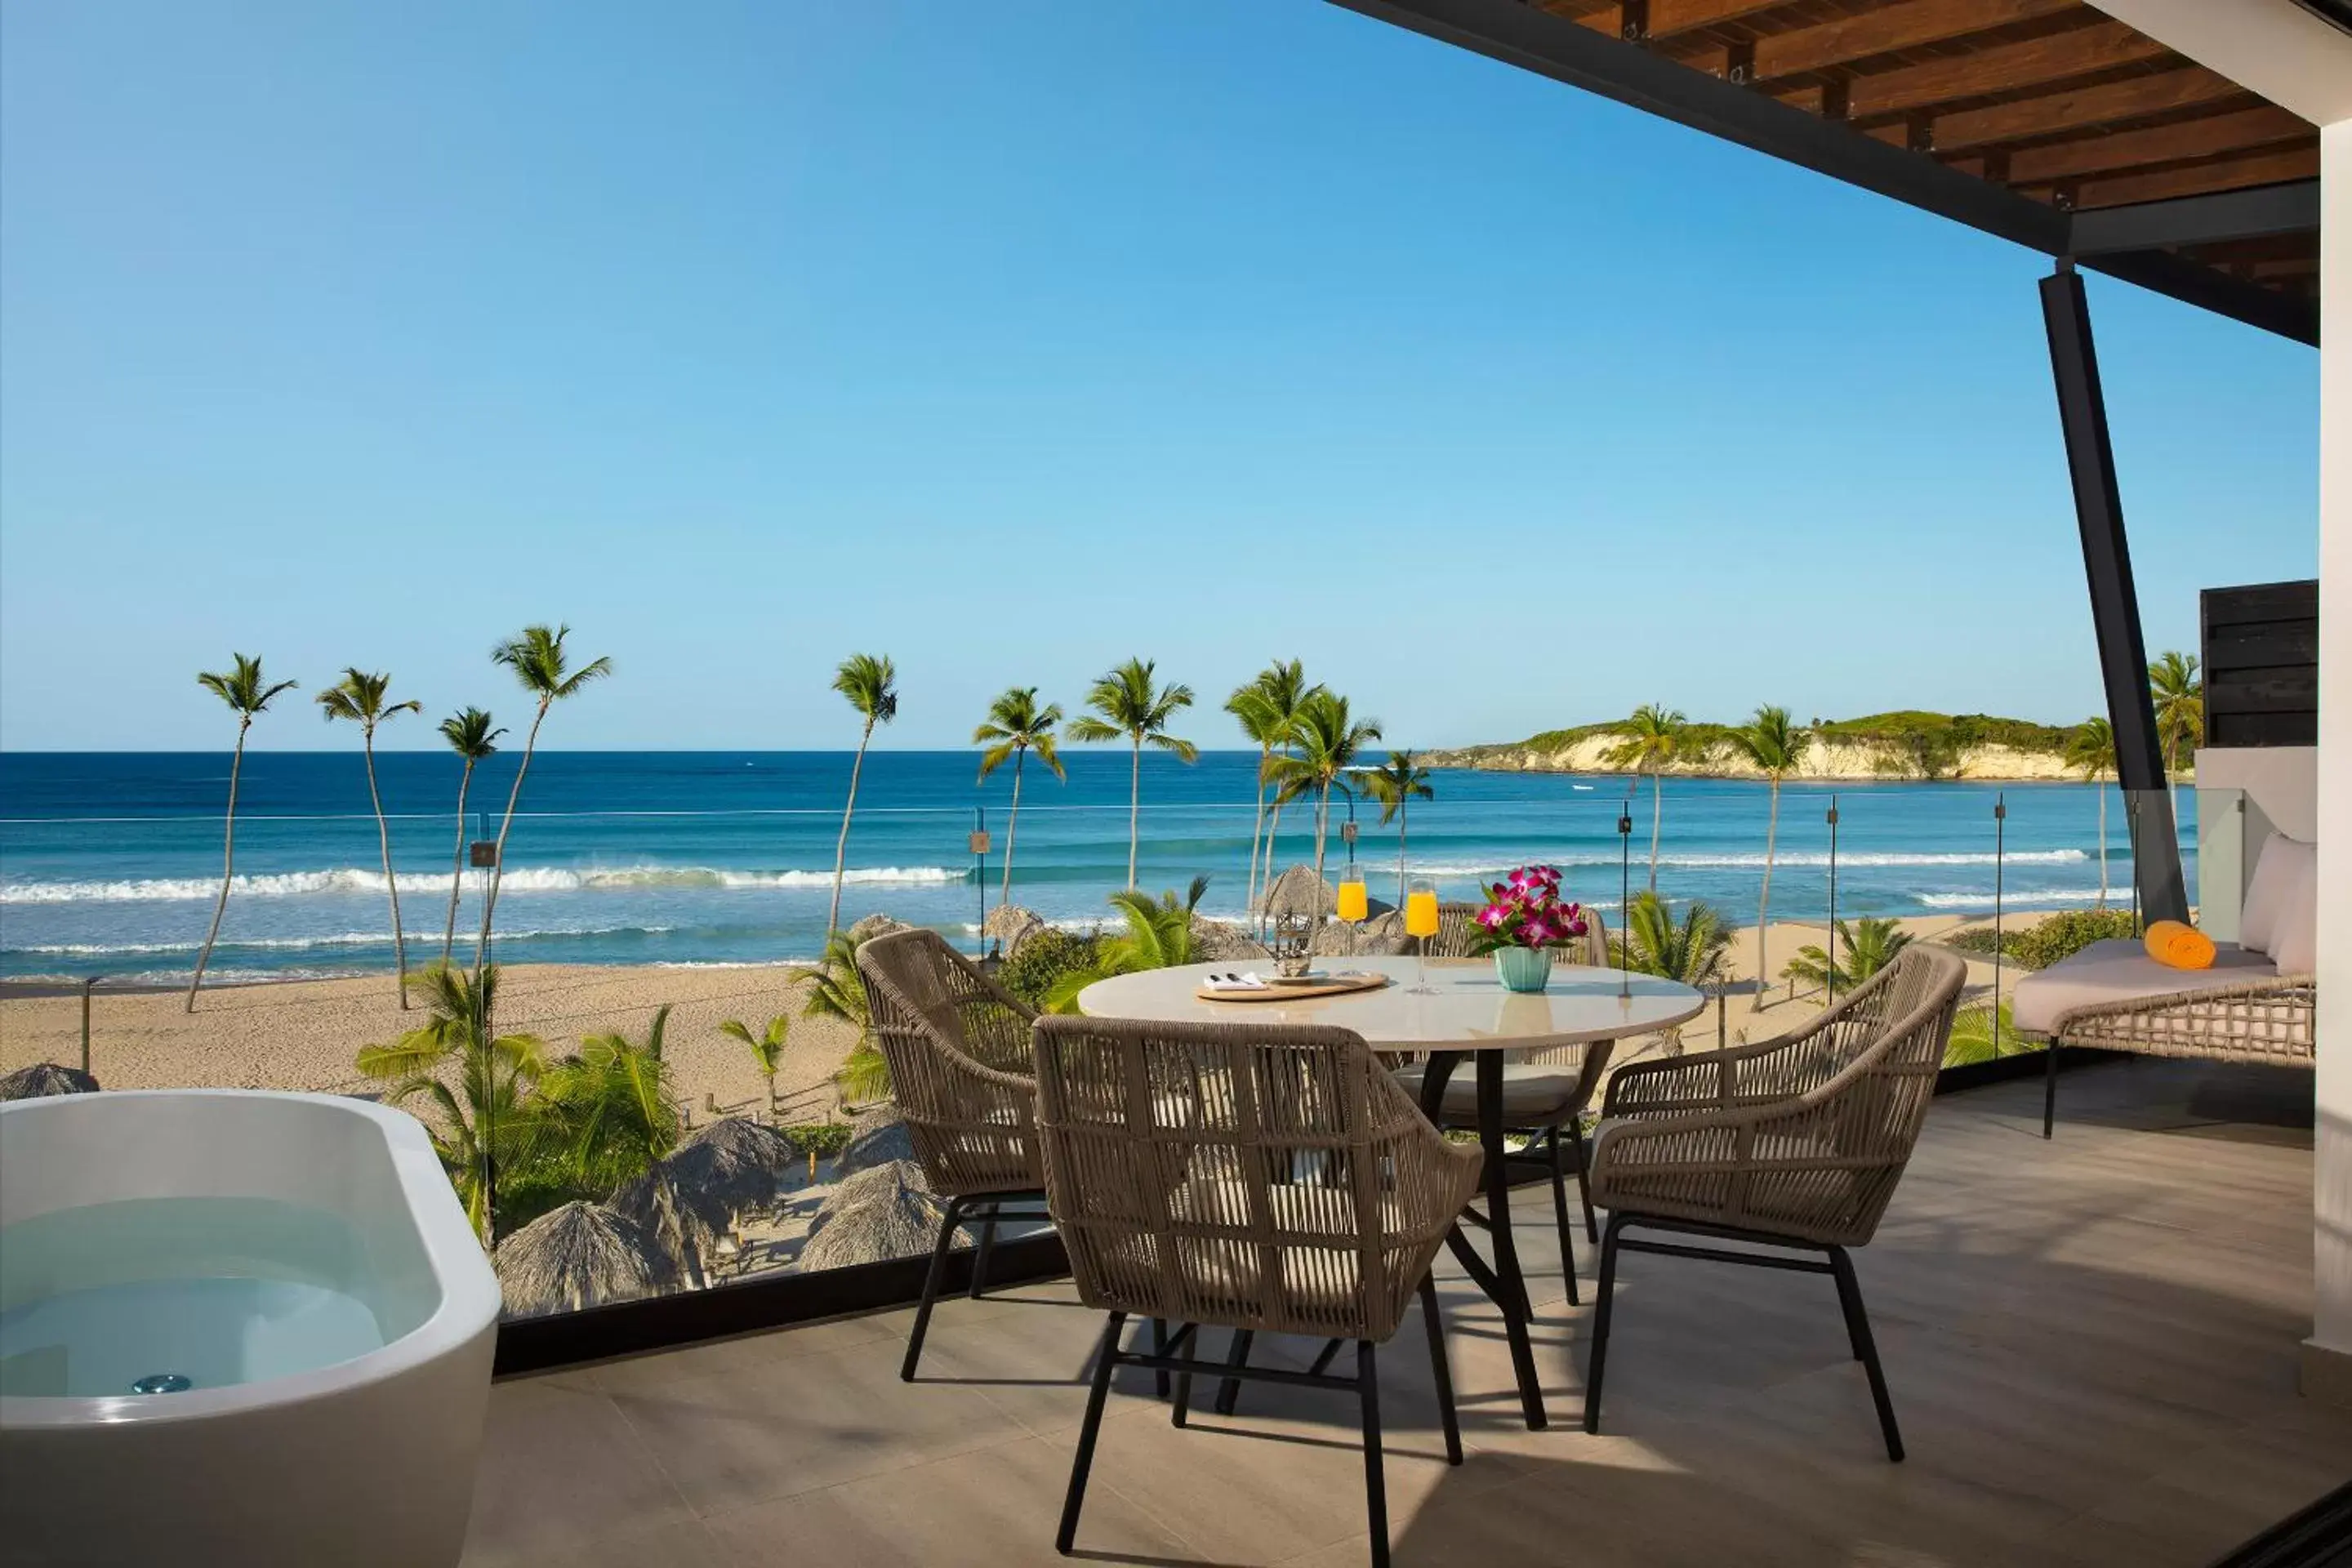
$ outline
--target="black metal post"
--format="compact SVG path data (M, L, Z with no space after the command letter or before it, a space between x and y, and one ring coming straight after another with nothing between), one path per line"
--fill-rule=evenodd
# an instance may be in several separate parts
M1997 791L1994 816L1996 825L1996 877L1994 926L1994 975L1990 1030L1993 1054L1997 1058L2000 1054L2000 1013L2004 955L2001 945L2005 881L2005 794Z
M2187 919L2184 877L2166 787L2168 783L2147 677L2147 663L2085 292L2070 261L2062 258L2057 270L2039 285L2082 545L2108 713L2115 736L2119 783L2126 792L2154 792L2153 831L2135 845L2134 877L2140 902L2152 918Z

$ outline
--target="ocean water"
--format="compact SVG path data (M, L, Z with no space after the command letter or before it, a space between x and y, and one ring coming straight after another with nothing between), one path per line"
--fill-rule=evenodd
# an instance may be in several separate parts
M541 752L531 766L509 841L494 944L500 962L712 964L809 958L822 944L848 752ZM220 879L226 753L0 753L0 976L169 981L192 968ZM1837 786L1836 906L1839 915L1991 912L1998 881L2008 908L2084 907L2099 896L2099 790L2084 784L1867 784ZM356 753L257 752L247 756L239 807L236 883L212 968L226 979L349 973L389 966L393 932L362 762ZM1010 768L978 784L972 752L877 752L868 756L848 848L843 922L880 910L972 943L984 905L998 898L1009 837ZM1560 866L1570 895L1610 910L1647 881L1652 797L1644 782L1632 803L1630 840L1616 830L1627 779L1444 771L1434 775L1435 798L1412 806L1407 860L1450 897L1471 897L1479 879L1535 859ZM1028 767L1013 851L1013 900L1073 928L1109 919L1106 894L1125 883L1129 763L1123 750L1066 751L1068 782ZM1253 816L1254 752L1208 752L1192 767L1159 753L1144 758L1139 882L1154 892L1210 875L1203 911L1234 918L1243 911ZM1745 781L1666 780L1658 887L1670 900L1706 899L1736 922L1752 921L1762 870L1769 791ZM458 837L457 759L444 752L383 752L378 760L412 963L440 952ZM1829 787L1783 790L1774 913L1819 917L1830 908ZM477 770L464 836L494 835L517 760L508 753ZM1360 804L1358 855L1371 864L1374 897L1395 898L1398 832ZM2131 868L2121 795L2107 787L2107 873L2116 900L2127 900ZM1291 807L1282 816L1277 864L1312 858L1311 808ZM482 873L465 873L457 950L470 954ZM983 880L968 839L983 820L994 837ZM1337 800L1328 857L1344 858ZM1997 864L1995 799L2009 807ZM2181 832L2194 889L2193 816Z

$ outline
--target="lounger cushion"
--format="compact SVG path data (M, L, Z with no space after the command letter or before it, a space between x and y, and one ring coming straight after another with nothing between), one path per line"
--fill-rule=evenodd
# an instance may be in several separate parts
M2270 953L2281 921L2305 874L2315 870L2315 845L2273 832L2265 841L2258 856L2256 866L2241 907L2238 939L2242 946L2261 953Z
M2212 966L2190 972L2158 964L2137 939L2119 938L2095 942L2058 963L2017 981L2012 1001L2012 1021L2019 1031L2046 1035L2060 1016L2075 1008L2213 987L2244 984L2279 973L2270 957L2231 942L2218 942Z
M2315 852L2307 861L2286 897L2268 947L2269 955L2281 973L2313 973L2316 967L2316 912L2318 877Z

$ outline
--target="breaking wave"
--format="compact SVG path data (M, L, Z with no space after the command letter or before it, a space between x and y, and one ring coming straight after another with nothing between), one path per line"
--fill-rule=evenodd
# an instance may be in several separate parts
M609 868L520 868L506 872L499 881L500 897L538 892L682 889L812 889L831 888L833 873L814 870L739 870L696 867L642 866ZM208 878L163 878L108 880L18 881L0 884L0 904L28 904L154 902L209 900L218 895L219 880ZM353 868L241 876L233 879L232 895L246 899L385 892L385 879L380 871ZM856 868L844 873L846 885L950 885L968 879L969 872L937 866ZM446 894L449 873L402 873L395 879L402 894ZM468 890L479 885L479 873L467 876Z

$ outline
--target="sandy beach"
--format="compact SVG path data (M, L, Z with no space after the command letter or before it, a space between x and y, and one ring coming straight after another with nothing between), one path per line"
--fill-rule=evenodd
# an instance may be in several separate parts
M777 1088L785 1121L820 1121L835 1112L831 1078L855 1042L853 1031L835 1020L802 1016L806 990L781 965L733 967L521 965L504 972L500 1027L540 1034L561 1054L584 1035L615 1031L641 1037L657 1006L673 1005L666 1044L676 1088L698 1124L719 1114L759 1110L764 1089L748 1049L718 1030L722 1018L740 1018L757 1030L778 1011L793 1016L790 1042ZM391 1040L424 1017L396 1009L387 975L227 986L205 991L190 1016L177 992L99 993L93 1008L92 1071L108 1088L226 1087L355 1092L373 1089L352 1066L361 1047ZM73 1066L79 1054L79 1000L68 994L0 999L0 1071L47 1059ZM1756 934L1751 927L1736 932L1730 954L1735 983L1725 1002L1722 1037L1759 1039L1794 1026L1816 1009L1818 1000L1788 1000L1785 983L1771 988L1760 1011L1755 1007ZM1824 940L1820 922L1773 921L1769 955L1776 972L1801 945ZM1913 935L1927 939L1975 921L1948 915L1901 921ZM1713 1006L1683 1030L1687 1049L1712 1045L1719 1029ZM1971 957L1971 989L1991 984L1991 964Z
M793 983L788 967L588 967L525 964L503 972L499 1004L502 1031L538 1033L559 1054L575 1048L581 1036L615 1031L640 1038L660 1005L673 1005L665 1042L676 1089L698 1125L718 1114L759 1110L766 1089L748 1048L719 1032L721 1019L740 1018L758 1032L776 1012L793 1016L791 1037L776 1089L787 1121L823 1121L835 1105L831 1078L854 1043L854 1032L835 1020L801 1016L806 984ZM98 993L92 1013L92 1071L108 1089L199 1086L355 1092L377 1087L353 1070L353 1058L363 1046L391 1041L426 1016L397 1009L388 974L231 986L204 991L192 1016L177 992ZM47 1059L75 1066L80 1049L79 996L15 996L0 1002L0 1070Z

